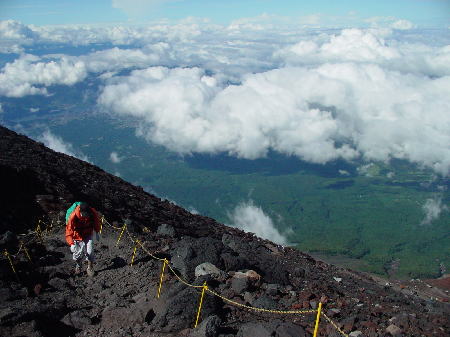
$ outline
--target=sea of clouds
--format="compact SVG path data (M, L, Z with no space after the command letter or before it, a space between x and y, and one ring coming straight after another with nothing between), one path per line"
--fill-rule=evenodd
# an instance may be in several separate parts
M33 26L14 21L0 21L0 53L9 57L0 71L0 108L2 97L19 99L29 95L52 95L52 85L70 86L84 81L89 77L97 77L101 82L97 102L99 111L131 118L138 122L137 134L147 140L182 154L199 153L226 153L241 158L254 159L264 157L271 151L296 156L307 162L323 164L339 159L389 162L392 158L403 159L432 170L444 177L450 175L450 36L447 30L418 30L405 20L390 21L389 27L383 27L377 22L376 28L312 29L298 26L262 24L257 20L238 20L227 26L215 25L205 21L188 19L175 24L164 22L146 26ZM272 222L262 209L250 203L238 205L229 217L234 223L263 237L276 237L278 243L286 243L285 238L275 230ZM439 199L429 199L423 207L425 215L423 224L431 223L446 209ZM75 154L73 148L48 130L40 139L60 152ZM114 151L109 158L114 164L122 160ZM46 53L45 48L59 52Z
M150 141L180 153L227 153L237 157L251 159L263 157L270 151L296 156L308 162L323 164L337 159L352 160L357 159L387 161L393 158L404 159L431 169L445 177L450 171L450 39L445 37L446 31L429 32L412 29L308 29L234 22L230 27L187 21L172 25L164 23L142 27L115 27L71 26L37 27L13 21L0 22L0 39L3 52L18 53L14 59L3 66L0 73L0 96L20 98L29 95L50 95L52 85L71 85L84 81L89 76L98 76L104 84L98 95L98 109L123 116L129 116L139 121L138 134ZM105 46L77 56L63 53L38 55L32 53L34 47L54 44L78 46L101 44ZM398 24L399 28L413 28Z

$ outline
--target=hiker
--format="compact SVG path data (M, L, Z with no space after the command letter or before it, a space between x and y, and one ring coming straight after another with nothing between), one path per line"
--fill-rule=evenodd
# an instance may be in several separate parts
M73 254L73 258L76 262L75 270L75 274L80 274L82 266L81 266L83 258L88 262L87 273L90 277L94 276L93 261L94 263L94 250L93 237L95 232L97 242L99 241L100 221L99 215L95 209L91 207L85 202L81 202L76 206L67 219L66 224L66 231L65 235L67 243L70 245L70 249Z

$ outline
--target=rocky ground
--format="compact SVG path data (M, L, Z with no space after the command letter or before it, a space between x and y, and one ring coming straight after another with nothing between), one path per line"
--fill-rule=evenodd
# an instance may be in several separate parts
M33 262L29 262L23 250L14 261L18 277L12 272L6 257L0 260L0 336L175 336L266 337L312 336L315 313L285 315L278 313L256 312L231 304L208 292L205 296L200 326L193 330L201 290L184 285L171 271L167 270L160 299L156 298L162 262L150 257L139 247L134 265L130 266L134 244L126 233L116 247L120 230L105 226L101 241L96 244L96 277L72 275L73 263L64 239L62 224L65 210L75 200L85 200L101 211L113 226L119 227L126 222L131 235L141 240L148 251L160 258L167 258L175 272L190 284L201 285L206 281L209 289L237 303L274 310L315 310L319 302L323 303L323 312L346 334L353 336L450 336L450 305L443 300L415 289L413 285L388 284L371 276L320 262L301 252L281 246L217 223L212 219L192 214L166 201L162 201L94 166L49 150L40 144L0 127L0 174L5 193L1 196L0 248L16 254L20 239L30 242L27 246ZM336 328L322 316L318 336L341 336ZM42 216L42 227L51 223L56 226L40 241L31 230ZM31 233L22 237L18 233Z

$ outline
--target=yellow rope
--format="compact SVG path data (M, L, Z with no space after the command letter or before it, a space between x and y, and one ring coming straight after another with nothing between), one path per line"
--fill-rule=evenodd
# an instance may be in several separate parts
M32 262L31 258L29 254L28 250L25 245L24 246L22 242L23 247L27 257L30 262Z
M104 221L104 223L105 223L110 227L114 229L119 230L123 228L124 227L118 227L114 226L111 224L103 217Z
M6 256L9 261L11 267L14 273L15 275L16 273L16 271L14 267L13 263L9 254L7 250L5 249L3 254Z
M17 253L13 254L8 254L11 256L15 258L17 258L17 257L20 253L21 252L23 247L23 243L21 241L21 245L20 245L18 250Z
M116 243L116 247L118 245L123 234L126 229L126 225L125 223L122 229L122 232L120 234L118 239Z
M139 244L144 251L150 256L155 259L160 261L164 261L166 259L160 258L159 258L155 256L151 253L150 252L147 248L146 249L142 243L139 243Z
M184 280L179 276L177 274L173 268L172 268L170 264L168 264L169 269L170 269L176 278L181 282L187 286L193 288L203 288L203 286L196 286L187 282Z
M242 307L251 310L261 312L265 312L279 314L306 314L315 313L318 311L316 310L289 310L285 311L281 310L274 310L270 309L260 308L249 306L236 302L225 297L209 289L206 290L213 295L218 297L227 302L232 304L236 306Z
M323 315L328 322L342 335L345 337L349 337L349 335L342 331L328 316L323 312L320 314Z

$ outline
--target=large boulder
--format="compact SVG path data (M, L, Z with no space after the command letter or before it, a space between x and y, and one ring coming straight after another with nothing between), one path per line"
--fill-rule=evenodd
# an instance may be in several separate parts
M77 329L83 330L83 329L92 324L91 318L89 316L84 310L77 310L67 314L61 321L65 324L69 326L71 326Z
M184 284L176 283L168 291L164 292L160 298L154 302L154 308L155 316L151 323L155 330L163 332L172 332L179 331L183 329L191 328L197 314L200 296L200 288L186 287ZM201 317L207 317L216 313L219 309L219 302L216 297L205 294L201 313Z
M140 324L149 323L152 321L155 315L153 309L153 302L142 301L132 305L129 307L108 307L103 311L102 316L102 325L104 328L114 330L124 326L132 326Z
M157 234L167 236L172 237L172 238L176 236L176 232L174 227L170 225L164 223L159 226L157 230Z
M220 323L221 325L221 320L218 316L214 315L208 317L204 320L201 323L197 328L192 331L189 337L217 337L219 333Z
M236 294L240 294L244 293L247 289L253 286L255 286L260 282L261 276L256 272L252 270L249 270L245 272L235 272L232 278L231 282L231 286L233 290Z
M198 277L210 275L212 278L224 280L226 277L226 273L221 270L214 265L208 262L206 262L199 265L195 268L195 277L198 278Z
M220 269L223 269L223 263L220 257L225 248L221 241L205 237L195 239L191 237L185 237L177 243L173 254L171 258L171 263L173 267L179 271L184 278L192 280L195 276L195 268L202 263L208 262L216 266Z

